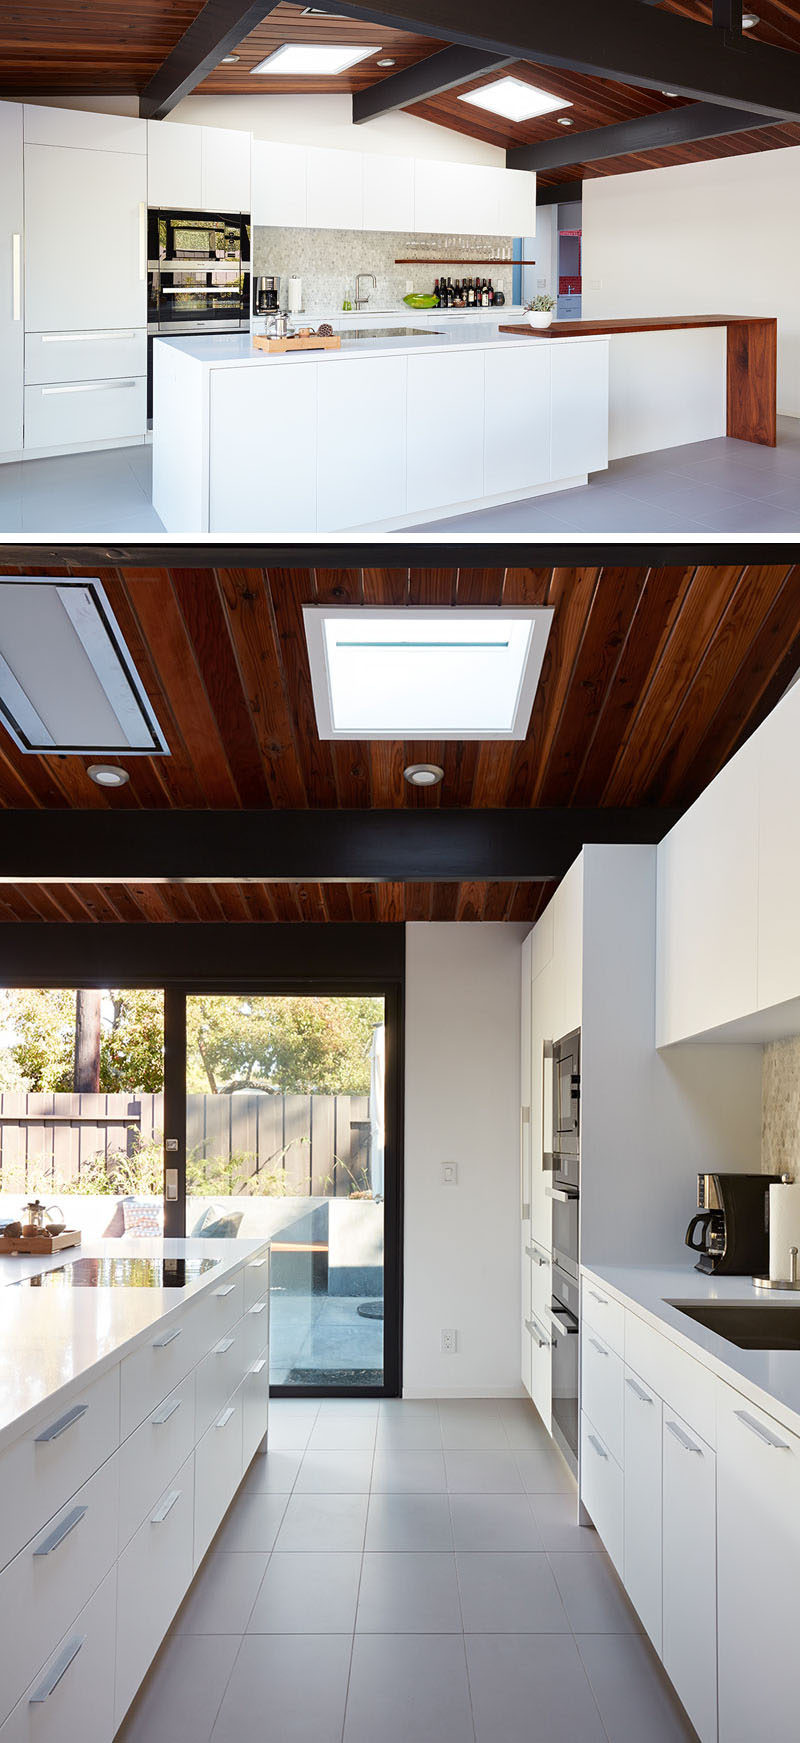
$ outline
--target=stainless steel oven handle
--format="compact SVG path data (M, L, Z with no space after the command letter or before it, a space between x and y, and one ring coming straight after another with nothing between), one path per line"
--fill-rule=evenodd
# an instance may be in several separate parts
M579 1201L579 1190L570 1188L549 1187L545 1189L547 1196L560 1202L570 1203Z

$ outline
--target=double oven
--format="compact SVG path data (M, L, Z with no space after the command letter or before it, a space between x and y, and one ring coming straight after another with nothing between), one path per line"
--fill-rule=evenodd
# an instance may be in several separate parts
M152 347L155 336L230 333L250 328L250 220L248 215L150 209L148 216L148 418L152 417Z
M551 1326L552 1434L573 1469L577 1470L579 1430L579 1363L580 1293L579 1270L580 1141L580 1031L575 1031L552 1046L552 1153L545 1159L552 1173L547 1192L552 1201L552 1269Z

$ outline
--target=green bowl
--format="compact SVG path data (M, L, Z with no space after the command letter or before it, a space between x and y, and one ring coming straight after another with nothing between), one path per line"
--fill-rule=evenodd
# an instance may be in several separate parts
M419 309L426 309L438 307L436 296L430 293L426 294L420 293L410 293L404 296L403 300L406 305L412 308Z

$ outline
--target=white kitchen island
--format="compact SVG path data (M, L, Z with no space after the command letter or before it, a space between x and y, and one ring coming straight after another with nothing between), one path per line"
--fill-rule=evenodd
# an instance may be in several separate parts
M253 349L250 334L157 339L154 348L153 504L168 533L250 535L394 529L444 513L473 509L579 484L608 465L608 340L507 337L485 323L460 323L430 333L357 339L346 334L339 351L268 354ZM406 313L397 323L412 328L415 319Z

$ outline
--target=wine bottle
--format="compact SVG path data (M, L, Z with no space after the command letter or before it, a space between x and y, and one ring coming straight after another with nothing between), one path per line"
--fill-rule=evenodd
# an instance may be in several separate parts
M488 306L491 307L494 305L494 292L491 277L488 281Z
M437 308L441 306L440 299L440 293L439 280L438 276L435 280L434 291L435 301L435 305Z

